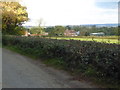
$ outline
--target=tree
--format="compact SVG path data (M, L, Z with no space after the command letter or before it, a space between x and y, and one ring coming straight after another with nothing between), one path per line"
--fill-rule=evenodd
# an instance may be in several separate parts
M30 33L33 34L42 34L43 30L43 28L39 27L33 27L30 29Z
M13 34L18 35L25 35L26 31L25 32L26 28L22 26L18 26L16 27L15 28Z
M72 29L68 24L65 28L69 30L71 30Z
M54 27L47 27L44 29L46 30L44 31L50 33L53 29L54 31Z
M48 33L52 36L63 36L64 35L65 27L61 26L55 26L53 30L50 31L52 32Z
M16 29L14 28L23 24L23 22L28 20L28 13L26 11L26 7L22 6L20 6L22 5L17 2L0 2L0 6L2 7L2 32L6 34L13 34L13 30Z
M40 19L37 21L38 25L39 26L33 27L31 28L30 31L31 34L43 34L44 33L44 29L41 25L43 24L43 19Z

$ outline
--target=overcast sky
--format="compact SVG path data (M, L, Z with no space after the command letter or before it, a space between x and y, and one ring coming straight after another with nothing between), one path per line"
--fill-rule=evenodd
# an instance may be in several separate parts
M38 25L37 21L38 22L41 18L43 21L43 25L47 26L60 25L72 25L89 24L97 24L114 23L118 23L118 1L120 0L23 0L22 3L24 5L28 8L27 9L29 15L30 21L25 24L26 25Z

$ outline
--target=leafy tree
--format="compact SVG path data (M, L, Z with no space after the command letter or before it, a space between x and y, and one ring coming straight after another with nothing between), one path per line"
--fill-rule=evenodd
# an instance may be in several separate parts
M31 28L30 31L31 34L43 34L45 29L40 25L43 24L43 19L40 19L37 21L38 25L39 26L33 27Z
M69 25L65 27L66 29L71 30L72 29Z
M47 27L46 29L45 27L45 32L46 32L50 33L53 29L54 31L54 27Z
M30 33L33 34L42 34L43 30L43 28L41 27L33 27L30 29Z
M22 5L17 2L0 2L0 6L2 7L2 30L4 31L1 31L5 34L13 34L14 32L15 27L19 26L23 24L23 22L28 20L28 13L26 11L26 7L22 6L20 6Z
M80 31L81 29L81 27L79 26L75 26L72 28L76 31Z
M63 36L64 35L65 27L61 26L55 26L53 30L49 33L51 36Z
M15 26L14 33L16 35L25 35L26 30L27 29L22 26L17 26L16 28Z

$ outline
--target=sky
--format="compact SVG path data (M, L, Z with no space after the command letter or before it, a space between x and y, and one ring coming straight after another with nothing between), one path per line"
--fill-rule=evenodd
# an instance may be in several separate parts
M45 26L65 25L72 25L89 24L99 24L114 23L118 23L118 4L119 0L24 0L20 3L23 5L27 7L28 16L30 19L27 23L26 21L24 25L31 26L37 26L39 21L42 21L42 25Z

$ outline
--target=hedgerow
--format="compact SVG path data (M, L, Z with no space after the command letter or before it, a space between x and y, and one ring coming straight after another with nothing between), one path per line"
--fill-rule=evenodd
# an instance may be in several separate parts
M3 36L3 45L10 45L15 46L19 49L28 54L33 55L39 58L41 57L54 58L60 58L59 61L60 59L59 63L64 64L64 66L66 69L71 71L78 70L83 73L89 74L99 78L110 78L119 83L118 81L120 80L120 49L120 45L116 44L111 44L101 43L90 41L84 41L66 40L56 40L43 38L35 37L28 37L10 36Z

